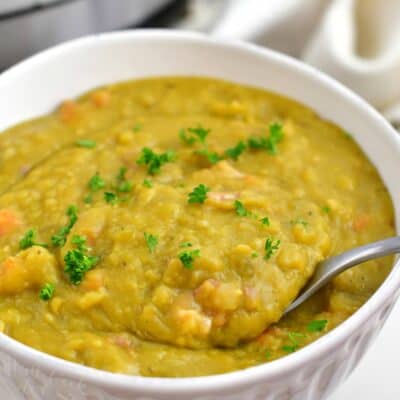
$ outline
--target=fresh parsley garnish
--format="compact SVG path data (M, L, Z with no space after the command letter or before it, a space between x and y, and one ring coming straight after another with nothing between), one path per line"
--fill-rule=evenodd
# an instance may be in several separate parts
M253 258L257 258L258 257L258 253L257 252L253 252L252 254L251 252L251 257Z
M146 147L142 149L140 158L135 162L139 165L148 165L148 173L152 175L159 173L162 165L175 159L175 153L172 151L168 151L164 153L158 154L154 152L149 148Z
M153 183L150 181L152 180L150 180L146 178L146 179L143 180L143 186L148 187L146 188L151 188L153 187Z
M187 135L186 132L186 130L182 128L179 132L179 136L182 142L183 142L186 144L191 145L195 143L196 141L196 137Z
M45 283L47 284L43 285L39 293L39 295L40 299L44 301L48 301L53 297L55 290L55 285L51 283Z
M225 155L229 158L230 158L236 161L243 152L247 149L247 145L243 141L239 141L236 146L233 147L228 149L225 151Z
M105 187L106 185L105 181L104 181L98 173L97 173L91 177L88 183L88 186L90 190L94 192L99 190Z
M287 353L292 353L294 352L298 349L299 345L300 344L295 344L297 345L286 345L282 346L282 350L286 352Z
M328 321L326 320L314 320L307 325L307 330L310 332L321 332L326 328Z
M215 164L224 158L218 154L208 149L206 143L206 139L211 129L206 129L200 126L196 128L181 129L179 132L179 136L182 141L188 145L192 145L198 142L204 147L194 152L194 153L202 156L208 160L211 164Z
M235 200L234 205L235 211L237 215L242 217L246 217L251 215L251 212L247 210L241 201L237 200Z
M118 195L116 193L112 192L104 192L104 199L107 203L111 204L115 204L118 200Z
M148 248L151 254L152 253L153 253L158 243L158 238L154 235L144 232L144 237Z
M217 163L223 159L218 153L211 151L207 149L203 149L195 152L195 153L204 157L212 164L216 164Z
M117 191L121 193L128 193L132 191L133 186L132 182L126 181L119 183L119 185L117 187Z
M268 350L266 350L264 354L265 355L265 359L268 359L266 360L270 359L271 355L271 352Z
M261 218L260 221L263 224L261 225L270 226L270 221L268 217L263 217L265 218Z
M83 281L84 275L96 265L99 261L99 257L90 255L88 254L89 250L86 244L86 239L84 236L74 235L71 242L76 245L76 248L68 251L64 257L65 267L64 271L68 276L70 280L74 285L78 285Z
M68 207L66 214L69 218L69 221L67 225L61 228L60 228L59 232L51 237L52 244L56 247L61 247L65 244L67 236L76 222L78 218L77 215L78 210L76 206L72 205Z
M192 192L189 193L188 198L188 203L192 204L193 203L204 203L207 197L207 193L211 190L203 184L199 184L198 186L194 188Z
M284 345L282 348L282 350L288 353L292 353L296 351L299 347L300 346L299 339L303 339L305 336L304 334L297 332L289 332L288 335L289 341L290 339L290 344L288 345Z
M77 140L75 143L77 146L87 148L95 148L96 146L96 142L94 140L88 139L79 139L81 140Z
M278 123L274 123L269 125L269 137L252 137L248 139L248 147L252 149L257 149L266 150L269 154L273 155L277 154L277 146L282 140L284 136L282 125Z
M132 182L126 180L126 176L127 168L125 167L121 167L118 173L117 178L116 191L122 193L127 193L131 191L133 186Z
M182 252L179 254L179 258L183 265L186 269L193 269L193 263L196 258L200 256L200 250L198 249L194 250L190 250Z
M191 145L198 141L203 144L205 144L205 141L210 131L210 129L206 129L200 126L199 126L195 128L188 128L186 133L186 129L181 129L179 132L179 136L182 141L187 144Z
M119 170L119 171L117 175L117 180L120 181L124 181L126 180L126 176L127 168L125 167L121 167Z
M188 242L184 242L180 244L180 246L181 248L192 247L192 243Z
M91 193L89 194L86 196L85 196L84 201L87 205L88 204L92 203L93 199L93 194Z
M235 200L234 204L234 208L237 215L243 217L249 217L257 219L260 217L257 214L246 209L246 208L241 201L237 200Z
M272 257L280 247L280 240L275 240L271 238L267 238L265 244L264 248L265 250L265 255L264 257L266 260Z
M35 241L35 237L36 233L34 229L29 229L22 238L19 243L20 249L23 250L33 246L39 246L47 248L48 246L47 244L43 243L39 243Z
M329 206L323 206L322 209L323 212L327 214L330 213L331 210Z

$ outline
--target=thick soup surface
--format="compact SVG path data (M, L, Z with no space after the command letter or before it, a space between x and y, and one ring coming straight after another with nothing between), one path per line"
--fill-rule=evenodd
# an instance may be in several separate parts
M344 273L297 310L282 319L282 313L309 279L318 261L358 245L394 235L391 198L376 171L351 138L350 134L315 115L311 110L292 101L267 92L217 80L194 78L160 78L122 83L100 89L64 104L50 115L21 124L0 135L0 329L8 335L35 348L75 362L110 371L149 376L193 376L221 373L270 361L298 350L335 327L357 310L381 284L391 269L391 257L369 262Z

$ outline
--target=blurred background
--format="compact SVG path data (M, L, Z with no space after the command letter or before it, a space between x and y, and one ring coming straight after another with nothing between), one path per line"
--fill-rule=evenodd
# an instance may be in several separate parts
M204 32L221 37L248 40L298 57L333 76L357 92L378 109L396 126L400 128L400 0L0 0L0 71L26 57L60 42L89 34L123 29L146 28L151 27L181 29Z
M126 29L157 27L197 31L224 38L246 40L272 48L298 58L333 76L358 93L381 112L395 127L400 128L400 0L0 0L0 71L37 52L64 41L89 34ZM395 400L400 398L400 387L397 382L397 360L395 356L400 329L400 308L399 305L392 315L378 341L349 381L334 395L333 400L353 400L355 396L364 400ZM377 364L385 370L377 371Z

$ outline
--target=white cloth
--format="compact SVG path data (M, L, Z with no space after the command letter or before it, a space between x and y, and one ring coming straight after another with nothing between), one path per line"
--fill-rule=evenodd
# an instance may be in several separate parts
M331 75L358 93L384 114L391 122L400 127L400 0L232 0L213 31L215 35L252 41L298 57Z

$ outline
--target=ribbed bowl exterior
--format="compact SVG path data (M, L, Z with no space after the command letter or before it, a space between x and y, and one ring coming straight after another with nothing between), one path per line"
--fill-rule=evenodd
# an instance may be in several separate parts
M348 337L339 347L334 349L329 355L311 364L307 364L301 369L272 382L261 382L256 385L249 385L238 392L227 389L222 393L218 392L210 392L207 396L175 395L170 397L163 395L149 397L139 393L119 393L107 392L100 388L91 386L81 381L74 380L59 376L48 375L39 370L23 364L5 352L0 352L0 398L6 400L164 400L169 399L184 400L320 400L325 399L347 378L357 365L383 326L395 302L394 298L380 310L373 315L365 325L363 330Z

